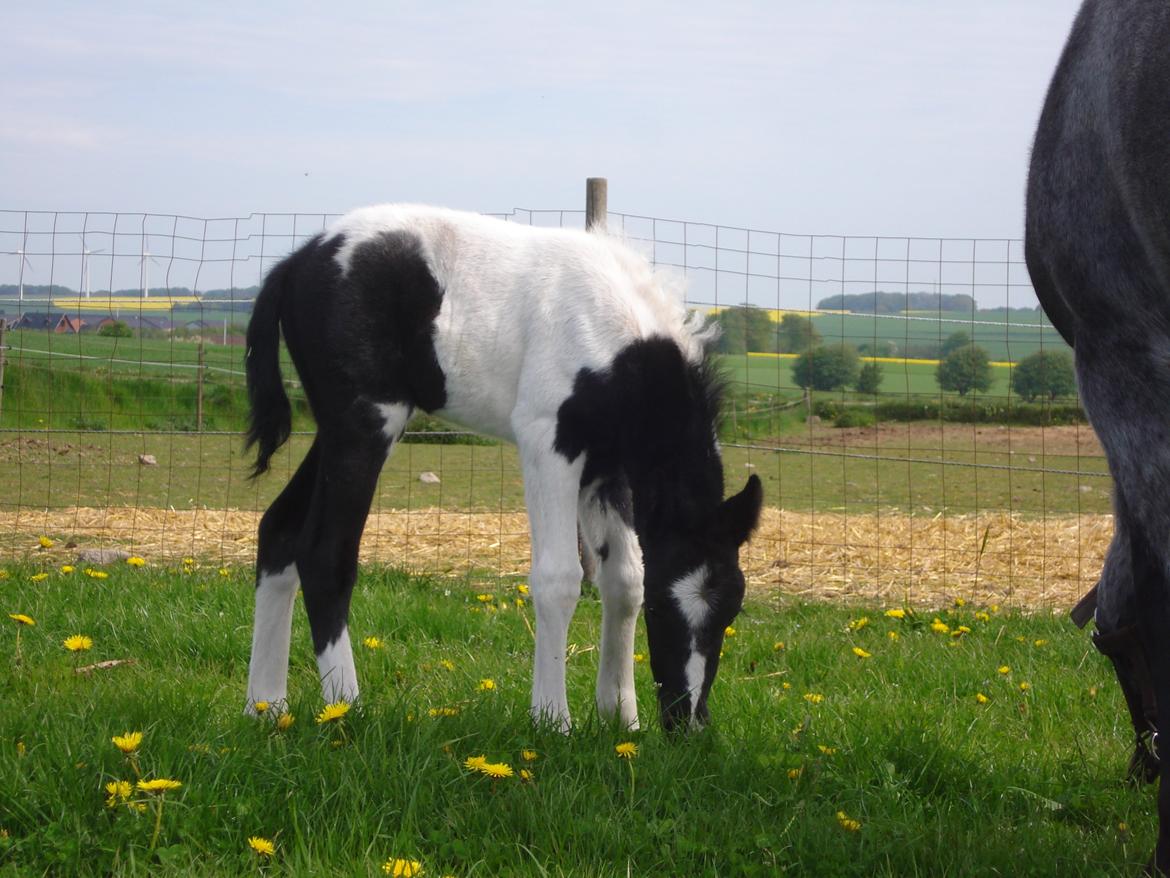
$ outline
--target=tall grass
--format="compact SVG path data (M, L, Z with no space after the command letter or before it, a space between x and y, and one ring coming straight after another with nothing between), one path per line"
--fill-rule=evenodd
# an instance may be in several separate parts
M296 614L290 687L292 727L241 716L250 634L251 589L247 570L109 568L108 580L62 572L48 561L9 570L1 582L4 666L0 710L0 874L378 875L389 857L418 860L430 876L823 875L1131 875L1154 840L1153 794L1122 784L1129 725L1107 664L1062 617L1007 615L988 608L954 607L937 615L949 632L932 631L933 616L889 619L881 607L841 608L753 596L729 637L712 700L713 725L701 734L668 738L655 722L649 665L636 664L643 732L628 733L599 721L590 708L600 607L588 592L571 629L568 682L576 726L568 738L532 725L527 714L533 618L517 587L494 583L491 600L477 599L487 585L412 578L379 568L362 571L351 626L363 688L362 702L339 723L319 725L312 719L321 706L303 613ZM104 784L135 775L110 738L128 730L145 733L136 764L143 775L178 779L184 786L165 795L158 839L151 850L156 802L141 814L124 804L107 807ZM477 754L533 774L493 781L463 766ZM262 864L246 845L249 835L275 840L276 855ZM13 664L17 626L6 613L27 613L38 624L21 628L21 664ZM60 645L72 633L93 637L93 650L74 656ZM75 665L130 658L135 663L77 675ZM639 745L637 758L622 761L613 748L625 740ZM381 648L360 645L372 635Z

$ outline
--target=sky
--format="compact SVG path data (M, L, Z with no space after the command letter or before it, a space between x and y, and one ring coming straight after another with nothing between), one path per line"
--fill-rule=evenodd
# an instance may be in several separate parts
M718 3L542 2L189 3L48 2L12 5L0 37L0 74L5 96L0 122L0 210L142 211L205 217L245 216L253 212L336 212L384 201L415 201L492 213L521 208L581 209L587 176L607 177L612 211L801 234L1020 238L1027 155L1044 93L1079 0L747 0Z

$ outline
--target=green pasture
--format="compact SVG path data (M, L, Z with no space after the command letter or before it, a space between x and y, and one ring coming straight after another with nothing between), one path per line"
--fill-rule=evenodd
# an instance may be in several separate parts
M894 344L899 356L913 355L915 348L939 345L954 332L964 332L978 345L987 350L991 359L1015 362L1041 349L1067 349L1066 345L1054 328L1040 323L1047 320L1038 312L983 310L968 314L942 311L910 312L893 316L850 314L820 314L812 317L813 323L825 342L875 345L886 342Z
M1046 453L1035 432L1016 442L1014 447L988 451L980 428L973 426L931 436L899 432L896 427L880 439L843 436L838 442L809 446L807 430L799 426L763 445L722 447L728 488L738 486L754 471L764 482L766 504L799 511L897 512L927 514L1007 510L1033 515L1110 512L1110 485L1104 458ZM175 433L143 434L25 431L18 435L0 435L0 494L9 508L38 508L122 506L187 509L201 507L263 510L287 482L312 439L300 433L274 459L272 472L252 482L246 478L253 457L244 454L239 435ZM397 446L383 469L374 509L428 508L522 511L523 491L517 452L513 446L431 445L405 443ZM424 470L440 474L438 485L418 481ZM154 455L156 466L139 464L141 454Z
M1136 875L1154 843L1154 791L1122 782L1131 739L1128 719L1109 665L1064 618L1007 614L990 607L958 606L935 616L890 618L879 605L864 610L794 603L777 596L750 600L729 636L711 700L713 724L703 732L669 738L658 726L648 662L635 664L643 731L629 732L600 721L591 707L600 611L595 594L586 591L571 629L567 673L574 732L566 737L531 723L528 710L534 612L515 585L441 582L367 568L359 578L350 621L363 697L341 720L318 723L322 709L304 613L295 614L288 728L242 716L251 626L251 571L110 566L105 579L60 570L67 558L54 547L30 565L4 568L0 638L0 875L380 875L397 860L420 864L424 876L775 876ZM110 740L131 731L143 734L134 758L123 755ZM464 763L480 755L510 775L494 780ZM139 779L180 782L161 796L133 788ZM92 649L72 654L62 644L74 634L92 638ZM253 836L273 842L270 859L248 847ZM120 659L128 664L78 673L80 667ZM132 784L125 798L106 789L120 780ZM635 757L620 759L616 746L636 744ZM7 614L26 614L36 626L22 626Z

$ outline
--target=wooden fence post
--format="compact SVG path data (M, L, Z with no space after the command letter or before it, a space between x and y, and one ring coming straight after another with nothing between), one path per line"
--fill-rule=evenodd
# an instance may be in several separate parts
M198 345L197 374L196 422L196 427L198 433L203 431L204 388L205 356L204 342L201 340Z
M586 230L597 228L604 232L607 224L607 178L591 177L586 180Z

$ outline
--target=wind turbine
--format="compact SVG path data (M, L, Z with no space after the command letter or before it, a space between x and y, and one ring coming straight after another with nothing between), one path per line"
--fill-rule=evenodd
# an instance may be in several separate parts
M140 259L140 263L143 297L145 299L149 298L149 263L153 262L157 265L161 265L146 248L144 238L143 245L142 255Z
M82 244L82 269L84 297L88 300L91 295L89 265L88 256L105 252L104 248L93 250L88 249L85 245L85 237L83 233L80 237Z
M26 252L23 248L15 251L21 261L19 268L19 285L18 302L23 305L24 293L24 273L26 264L31 272L32 268L31 262L27 258Z

